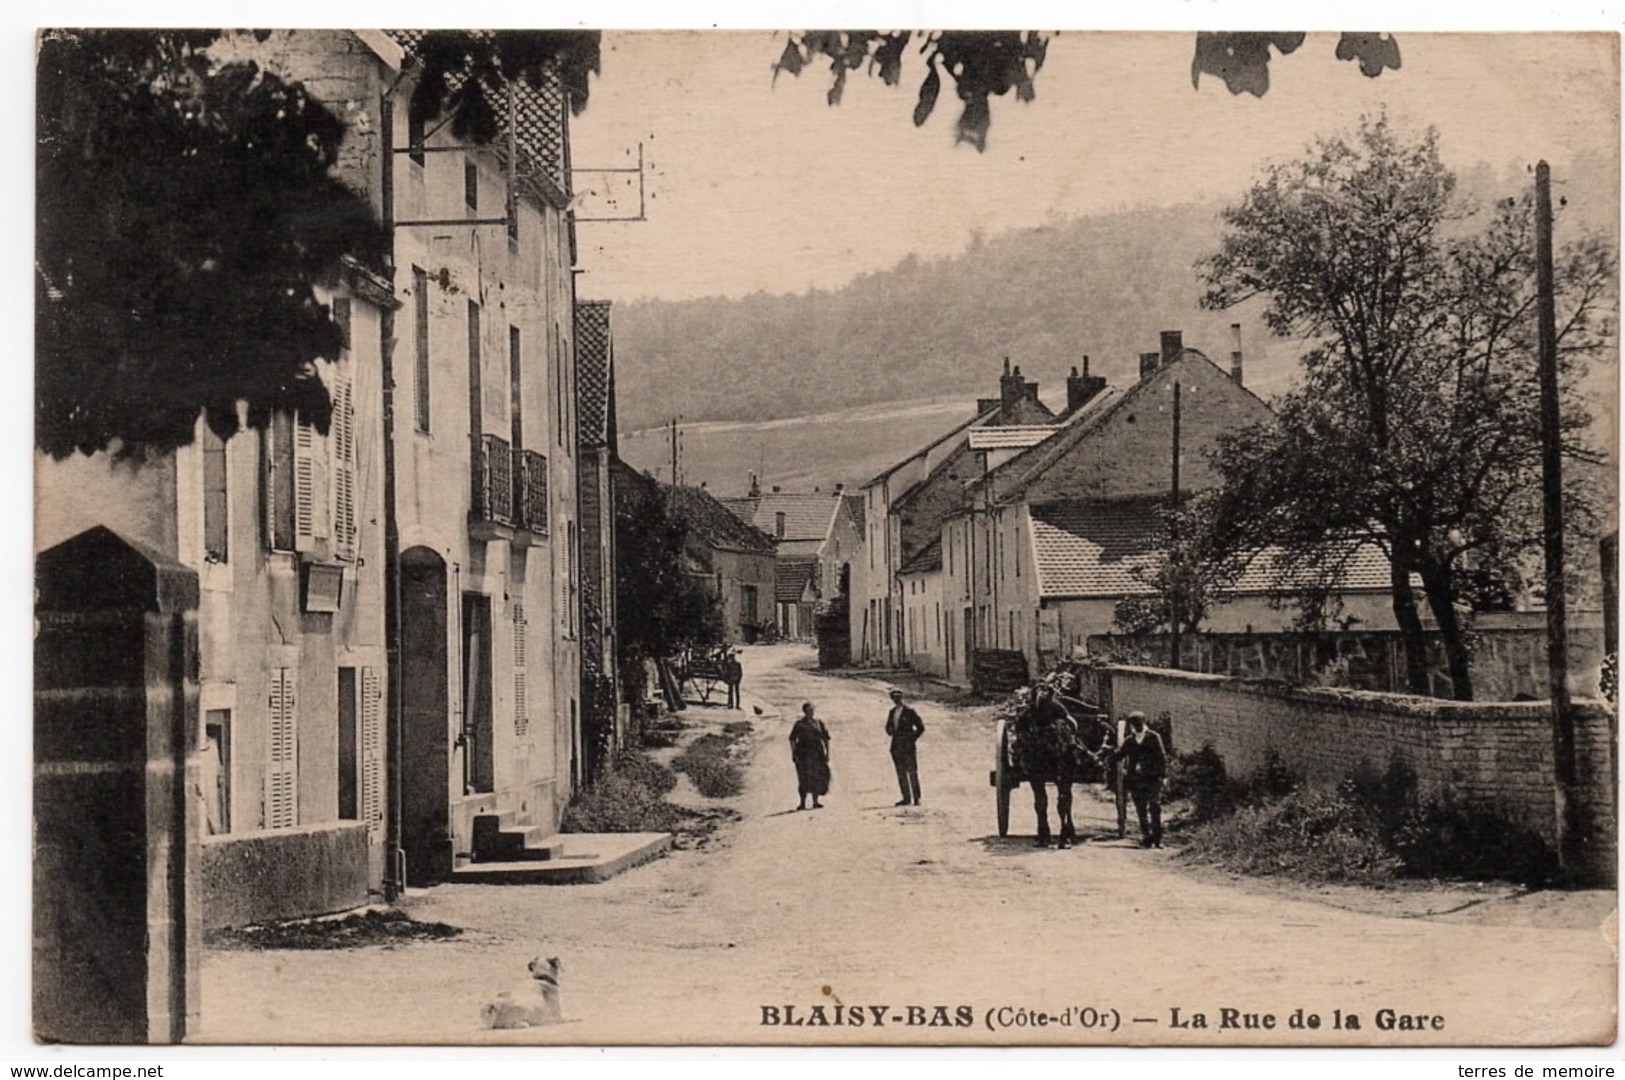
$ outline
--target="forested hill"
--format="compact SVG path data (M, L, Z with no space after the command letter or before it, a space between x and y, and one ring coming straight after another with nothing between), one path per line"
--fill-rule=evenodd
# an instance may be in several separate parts
M945 396L967 400L995 395L1000 360L1008 355L1053 403L1064 400L1063 376L1089 353L1093 372L1124 386L1136 380L1137 354L1158 348L1158 330L1183 329L1185 343L1227 366L1232 321L1242 322L1248 385L1263 396L1285 388L1295 370L1297 343L1271 338L1259 320L1257 303L1235 312L1203 312L1195 263L1219 245L1219 203L1103 214L988 238L955 257L926 260L911 257L889 271L863 276L838 290L799 295L617 304L615 315L617 392L623 432L660 424L669 419L758 421L817 414L853 406ZM1610 156L1590 153L1555 169L1567 207L1559 221L1560 240L1586 225L1617 235L1617 164ZM1498 169L1483 164L1460 175L1461 188L1483 204L1528 188L1526 170L1514 163ZM844 229L853 248L864 244L864 222L857 220L793 226Z
M1231 345L1228 327L1236 316L1198 310L1201 287L1193 265L1218 245L1217 205L1117 213L1000 235L972 245L960 256L926 261L911 256L890 271L863 276L839 290L798 295L620 303L615 310L617 393L623 431L654 425L677 413L692 421L711 419L763 420L817 413L856 405L940 395L995 397L998 369L1005 355L1042 385L1046 398L1062 391L1065 372L1089 353L1092 371L1120 385L1132 382L1139 352L1157 349L1159 329L1183 329L1186 343L1225 365ZM1265 346L1262 326L1242 316L1248 350ZM852 222L852 244L862 244L862 222Z

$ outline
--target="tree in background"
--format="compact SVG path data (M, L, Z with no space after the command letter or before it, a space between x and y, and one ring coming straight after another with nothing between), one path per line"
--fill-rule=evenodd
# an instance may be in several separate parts
M1520 197L1483 210L1455 197L1455 179L1439 160L1435 132L1408 139L1381 117L1364 120L1355 134L1321 139L1304 160L1273 166L1223 218L1226 231L1218 252L1202 264L1208 308L1225 308L1256 296L1266 300L1265 321L1275 333L1303 341L1302 386L1277 402L1275 423L1222 439L1217 461L1226 481L1213 526L1232 550L1278 544L1303 556L1372 536L1390 557L1394 613L1406 645L1408 685L1416 693L1427 692L1427 656L1415 581L1439 629L1457 699L1472 698L1468 617L1522 590L1542 533L1532 200ZM1599 460L1583 440L1590 420L1577 386L1589 359L1604 355L1613 333L1606 319L1615 260L1606 243L1588 236L1565 245L1557 259L1558 324L1566 454L1579 461ZM1587 492L1572 484L1567 507L1575 530L1587 535L1594 508Z
M891 87L901 82L905 50L914 41L927 67L919 87L912 122L922 126L935 109L946 73L963 107L956 124L957 140L984 151L991 122L990 97L1014 93L1019 102L1035 98L1034 80L1045 61L1052 33L966 30L912 31L816 31L792 33L773 71L797 75L810 64L827 58L832 81L826 100L832 106L840 103L849 72L863 68ZM1220 78L1232 94L1264 95L1268 89L1272 51L1285 55L1296 52L1307 36L1300 32L1206 32L1196 34L1191 70L1193 89L1204 74ZM1399 44L1390 36L1378 33L1343 33L1334 52L1339 60L1357 62L1363 75L1374 78L1389 68L1400 68Z
M387 243L368 203L329 174L345 131L341 122L302 90L251 63L218 61L208 53L219 31L78 30L44 32L38 54L35 445L55 457L106 450L132 458L189 444L201 409L222 439L236 433L239 401L246 401L248 424L259 428L278 410L298 410L324 430L331 407L313 361L338 356L340 334L313 287L333 281L346 255L376 266Z
M648 661L663 661L690 647L720 645L725 639L722 611L706 580L689 572L685 557L688 526L672 511L668 497L658 482L618 462L613 475L616 557L618 661L623 701L643 701L646 695L645 674Z
M1178 507L1159 510L1161 528L1153 559L1147 565L1134 567L1132 574L1151 591L1147 594L1125 597L1115 604L1113 626L1118 632L1133 635L1167 633L1176 629L1183 634L1196 634L1215 604L1224 603L1223 592L1247 565L1244 552L1224 550L1214 544L1213 516L1217 497L1211 492L1201 492L1184 498Z

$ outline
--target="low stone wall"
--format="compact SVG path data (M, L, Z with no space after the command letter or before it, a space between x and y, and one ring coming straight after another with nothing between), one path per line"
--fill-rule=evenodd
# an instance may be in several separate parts
M1256 679L1277 679L1304 685L1334 686L1385 692L1404 692L1406 669L1402 636L1396 631L1357 630L1345 632L1198 633L1181 636L1181 670ZM1545 625L1479 627L1473 634L1471 668L1476 699L1506 701L1546 698L1548 691ZM1085 646L1089 654L1130 664L1161 665L1167 660L1170 644L1167 634L1121 635L1090 635ZM1572 625L1569 632L1569 661L1575 687L1594 687L1604 654L1603 632L1599 625ZM1428 672L1430 695L1451 698L1452 684L1440 635L1430 631L1427 635L1430 657Z
M202 844L203 914L206 930L326 914L360 906L369 901L369 851L366 825L358 822L336 822L297 828L207 837Z
M1161 669L1122 666L1106 669L1111 704L1116 716L1137 709L1154 718L1169 713L1175 751L1191 752L1211 743L1232 775L1245 776L1262 767L1272 751L1294 773L1312 781L1337 782L1364 761L1381 770L1396 753L1415 771L1420 792L1427 797L1448 797L1493 813L1554 843L1556 838L1554 759L1549 705L1544 702L1461 702L1331 688L1310 688ZM1575 707L1581 810L1596 865L1612 867L1616 828L1612 716L1599 702L1581 702Z

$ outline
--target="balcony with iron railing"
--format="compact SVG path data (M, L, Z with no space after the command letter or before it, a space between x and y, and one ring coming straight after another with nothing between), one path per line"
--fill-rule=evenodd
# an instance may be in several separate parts
M545 537L549 531L548 465L546 456L531 450L514 450L513 454L515 527L533 538Z
M476 540L512 540L514 533L514 456L507 442L496 435L484 434L473 437L471 448L471 472L470 533Z

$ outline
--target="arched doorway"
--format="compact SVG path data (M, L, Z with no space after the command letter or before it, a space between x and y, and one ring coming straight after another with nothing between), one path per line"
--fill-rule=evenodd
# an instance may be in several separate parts
M402 729L401 764L402 846L405 853L407 883L416 887L447 879L453 870L455 849L450 826L450 755L448 713L447 569L444 559L432 549L414 546L401 554L401 701Z

